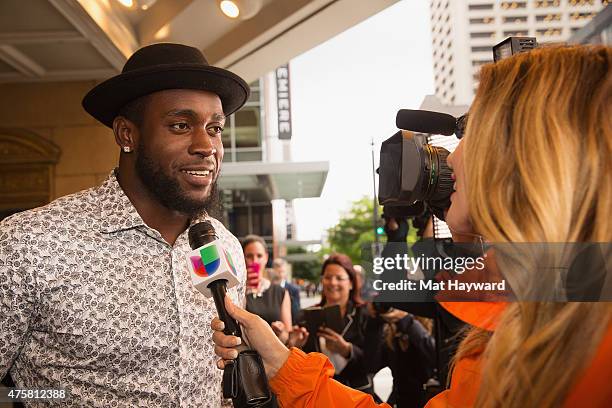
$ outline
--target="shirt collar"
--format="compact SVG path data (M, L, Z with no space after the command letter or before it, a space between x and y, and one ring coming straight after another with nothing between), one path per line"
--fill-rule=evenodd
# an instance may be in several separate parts
M114 169L102 184L96 190L98 203L100 210L100 230L104 233L110 233L146 225L131 202L119 184L116 175L116 169Z

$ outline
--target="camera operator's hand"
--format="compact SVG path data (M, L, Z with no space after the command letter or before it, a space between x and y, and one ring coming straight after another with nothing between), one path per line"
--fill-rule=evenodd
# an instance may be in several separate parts
M225 300L225 305L229 314L241 324L243 334L250 347L257 351L262 358L267 377L272 378L288 359L290 352L281 342L277 337L270 326L260 317L236 306L231 301L226 295ZM236 347L241 344L241 339L235 336L225 335L223 332L224 324L220 319L215 317L210 324L213 331L213 341L215 345L215 353L223 359L217 362L217 367L221 369L225 367L225 360L231 360L237 358L238 354Z
M409 230L407 219L404 217L398 218L392 217L388 217L383 215L385 222L384 228L387 238L389 242L405 242L407 238Z
M399 309L391 308L388 312L381 314L380 313L380 317L388 323L396 323L404 318L408 315L408 312Z
M326 344L327 349L333 352L337 353L341 355L345 358L349 358L351 353L352 347L351 343L346 341L341 335L329 328L321 327L318 332L318 336L325 338Z

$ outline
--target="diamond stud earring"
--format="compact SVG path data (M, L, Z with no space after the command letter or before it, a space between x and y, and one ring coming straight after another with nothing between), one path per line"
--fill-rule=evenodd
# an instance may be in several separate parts
M131 147L127 146L123 146L123 149L122 147L123 152L128 153L132 152L132 151Z

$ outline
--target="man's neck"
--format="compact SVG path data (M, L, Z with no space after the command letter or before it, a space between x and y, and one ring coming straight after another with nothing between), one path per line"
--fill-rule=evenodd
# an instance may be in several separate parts
M120 166L116 176L119 184L146 225L158 231L167 243L173 245L180 234L184 232L189 225L190 219L187 215L163 206L149 191L135 174L129 174L134 171L130 168L123 168Z

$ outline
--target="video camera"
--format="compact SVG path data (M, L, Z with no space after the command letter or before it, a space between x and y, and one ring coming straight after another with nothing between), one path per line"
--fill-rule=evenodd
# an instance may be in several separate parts
M445 113L420 110L403 109L397 112L396 125L401 130L382 143L380 154L379 180L379 203L383 205L385 217L405 217L409 218L419 216L429 210L440 220L444 220L445 212L450 206L450 197L453 191L452 171L447 164L447 156L451 153L444 148L427 143L427 134L443 135L450 136L454 134L459 140L463 136L468 118L467 114L457 118ZM534 37L510 37L493 47L493 54L495 62L520 52L528 51L538 46Z

